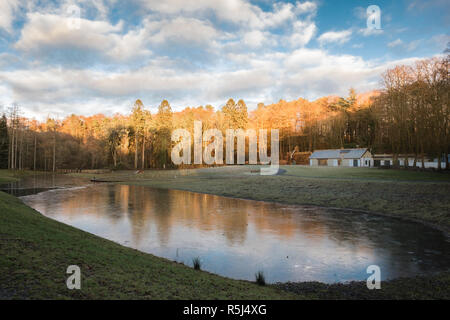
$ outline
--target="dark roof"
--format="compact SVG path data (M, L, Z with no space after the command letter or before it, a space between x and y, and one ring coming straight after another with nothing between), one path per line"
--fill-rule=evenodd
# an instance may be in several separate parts
M356 148L354 149L337 149L321 150L317 150L312 153L310 157L310 159L358 159L362 157L367 150L367 148Z

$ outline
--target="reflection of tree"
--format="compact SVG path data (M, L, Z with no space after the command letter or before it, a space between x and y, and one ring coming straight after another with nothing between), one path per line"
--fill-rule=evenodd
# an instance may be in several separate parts
M352 259L364 256L375 258L393 271L404 270L405 274L428 268L446 268L450 263L450 256L437 253L428 253L426 249L433 248L442 252L450 252L450 246L440 234L419 224L411 223L357 213L311 207L286 206L277 204L234 199L182 191L157 189L140 186L110 185L98 185L90 188L70 191L57 191L53 193L44 193L32 206L54 217L77 218L81 215L90 215L86 221L106 221L105 226L99 225L100 235L108 236L107 227L122 221L125 216L131 227L129 231L134 245L139 247L148 239L153 239L162 247L185 245L195 245L196 236L204 234L208 239L225 237L227 242L226 246L245 249L260 240L275 239L273 243L261 243L261 247L277 244L287 247L297 241L309 246L307 254L313 252L319 256L336 249L349 264L354 263ZM421 263L412 263L411 258L423 259ZM155 228L157 232L154 236L149 233ZM180 230L187 230L185 235L179 234ZM407 255L407 251L414 252L412 256ZM219 252L222 248L211 247ZM51 178L46 182L52 184Z
M143 239L145 239L148 235L149 230L149 226L151 222L151 218L149 215L151 211L151 207L154 202L148 201L147 195L146 191L144 187L128 186L121 186L129 197L127 202L128 208L128 216L132 230L133 243L138 247Z

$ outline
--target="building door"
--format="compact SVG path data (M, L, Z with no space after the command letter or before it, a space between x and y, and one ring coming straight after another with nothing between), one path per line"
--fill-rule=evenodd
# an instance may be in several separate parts
M353 161L353 165L354 167L358 167L358 160L354 159Z

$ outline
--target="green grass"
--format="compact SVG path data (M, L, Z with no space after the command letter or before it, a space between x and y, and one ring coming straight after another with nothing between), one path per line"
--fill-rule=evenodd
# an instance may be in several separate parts
M357 179L364 180L387 181L396 182L407 181L430 182L436 182L441 181L446 182L450 182L450 173L443 173L428 171L416 171L401 169L386 169L370 168L326 167L291 166L282 166L287 171L285 175L292 175L300 177L322 178L329 179L349 179L353 180Z
M23 176L24 177L36 174L41 174L44 172L35 171L37 172L25 170L12 170L0 169L0 184L16 181L20 180Z
M302 297L273 287L261 287L252 282L233 280L205 272L200 272L186 266L131 249L74 228L45 217L25 205L17 198L0 192L0 298L53 299L225 299L289 299ZM81 290L69 290L66 286L67 275L66 270L69 265L79 265L82 275Z
M330 285L314 282L281 284L260 286L253 282L233 280L201 271L117 244L45 217L25 205L17 198L0 192L0 298L55 299L295 299L303 298L312 299L450 299L450 272L445 272L437 275L403 279L382 282L382 290L368 290L363 282ZM380 208L400 216L417 217L423 221L448 223L449 193L449 182L446 176L437 173L409 172L402 173L391 170L369 171L357 169L349 175L347 169L340 171L326 171L322 168L284 167L285 175L264 177L249 174L251 168L243 166L177 171L148 171L139 176L128 171L111 174L96 174L96 178L119 180L129 183L202 192L243 198L299 204L320 204L353 208ZM68 290L65 283L67 278L66 267L73 264L80 266L82 274L81 290ZM15 179L9 171L0 171L0 181ZM424 206L413 198L421 195ZM393 174L386 180L387 171ZM326 175L334 176L327 180Z
M450 272L444 272L439 274L430 276L420 276L412 278L401 278L388 281L381 281L381 290L367 290L366 282L360 281L343 284L339 283L335 284L327 284L316 282L290 283L282 283L276 284L276 287L291 292L300 294L306 296L311 299L356 300L429 300L433 299L446 300L450 300Z

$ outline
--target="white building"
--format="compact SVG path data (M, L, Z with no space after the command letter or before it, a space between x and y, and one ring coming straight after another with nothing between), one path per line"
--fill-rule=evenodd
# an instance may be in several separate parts
M374 154L373 157L373 164L375 167L384 166L392 166L394 163L394 158L392 154ZM401 154L397 156L398 165L402 167L405 166L406 160L408 158L408 166L410 167L414 166L414 155L405 155ZM425 157L424 162L424 168L438 168L438 158L431 158ZM422 166L422 161L420 157L416 160L416 167L421 168ZM441 168L445 168L445 158L441 160ZM450 160L450 154L449 157Z
M357 148L353 149L337 149L321 150L317 150L312 153L310 157L310 166L329 166L362 167L369 167L373 166L373 156L367 148Z

